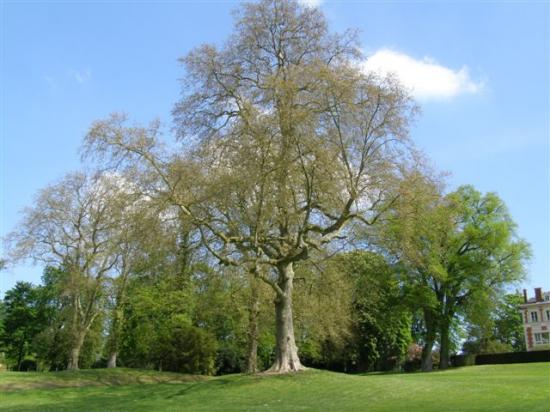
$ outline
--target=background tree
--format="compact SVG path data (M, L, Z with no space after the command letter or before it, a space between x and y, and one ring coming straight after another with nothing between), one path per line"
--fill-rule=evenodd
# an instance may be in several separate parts
M408 347L412 341L411 330L412 315L399 284L397 269L388 264L383 256L370 252L358 252L342 255L337 259L338 265L354 282L353 297L353 309L352 314L353 320L354 340L353 345L357 369L362 371L371 370L393 370L398 369L404 361Z
M525 345L523 321L518 307L523 303L523 295L516 293L501 296L487 304L477 312L483 314L480 319L479 314L470 320L470 325L467 338L463 345L463 351L469 353L475 354L480 353L492 353L516 351L525 351Z
M272 372L302 370L294 334L292 299L294 280L294 264L308 259L311 253L346 235L346 230L353 221L373 224L395 199L392 183L407 135L408 122L415 109L409 98L394 81L363 74L357 66L358 48L353 34L331 35L321 11L314 8L304 8L294 1L265 0L260 2L244 4L237 14L234 33L221 50L211 45L200 46L183 59L186 70L182 99L173 110L179 135L188 142L191 137L197 143L176 156L163 154L158 143L158 124L147 128L126 127L119 116L95 123L86 139L86 151L106 156L119 166L124 162L134 168L146 168L157 177L166 197L177 206L199 232L204 244L220 262L253 270L257 265L267 269L253 272L276 293L276 354Z
M68 369L78 369L80 353L83 343L95 320L101 314L105 280L116 265L120 257L120 241L119 232L125 209L132 203L126 196L121 196L120 181L108 175L89 176L81 172L68 175L58 183L50 186L40 192L33 207L25 210L23 218L17 230L9 235L8 240L11 255L13 259L29 258L62 268L65 274L63 294L70 298L71 319L69 328L71 332L71 348Z
M133 196L137 200L129 207L121 206L125 211L120 220L117 235L117 246L116 254L118 258L107 279L107 308L109 315L108 336L106 346L108 360L107 367L112 368L117 366L117 359L124 320L124 308L127 301L128 285L131 277L139 273L158 267L160 255L167 260L173 257L174 261L171 266L173 270L186 271L187 262L182 262L181 256L177 256L179 250L186 250L186 245L180 246L176 238L181 231L176 220L158 205L153 203L146 194L133 193L136 188L127 183L124 194ZM179 243L185 243L181 239Z
M38 288L27 282L17 282L13 289L9 290L5 295L3 305L4 309L3 322L3 332L0 338L9 362L12 364L15 370L21 370L22 364L26 356L33 354L32 348L32 344L35 337L41 330L44 324L43 317L44 314L40 311L39 302L39 292Z
M525 345L523 321L519 312L519 307L523 302L523 296L517 293L512 294L506 294L498 303L493 316L495 326L493 334L497 341L510 345L513 351L526 351Z
M417 295L423 313L425 332L424 337L423 370L431 369L431 350L438 335L440 346L440 369L449 366L449 354L451 342L451 326L456 317L468 313L468 307L483 297L496 298L504 286L521 279L524 273L524 265L530 254L528 244L517 237L514 224L501 199L494 193L482 194L470 186L463 186L445 196L440 195L434 185L426 184L425 196L418 196L419 190L412 194L411 202L397 210L396 219L386 226L391 233L396 253L407 267L407 282Z
M71 298L64 292L66 287L65 284L68 278L68 274L61 268L57 268L52 266L47 266L44 270L42 277L42 284L40 287L40 307L45 316L41 331L36 337L34 341L34 347L42 369L57 370L62 370L67 367L69 360L71 341Z
M326 257L314 256L311 261L301 262L296 269L296 281L294 305L297 342L300 348L300 356L306 366L336 370L346 370L348 344L352 335L352 306L353 284L339 265L334 262L332 257Z

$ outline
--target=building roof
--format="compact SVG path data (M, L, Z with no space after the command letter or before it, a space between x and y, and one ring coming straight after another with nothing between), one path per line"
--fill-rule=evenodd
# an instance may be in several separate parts
M535 297L530 298L525 302L520 305L520 307L522 307L528 305L546 304L550 304L550 292L546 291L547 292L541 292L542 297L542 301L537 301Z

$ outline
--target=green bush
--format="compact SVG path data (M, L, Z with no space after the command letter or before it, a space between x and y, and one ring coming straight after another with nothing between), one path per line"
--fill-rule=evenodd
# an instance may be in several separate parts
M174 321L161 335L159 339L158 353L159 357L159 369L176 372L199 374L213 374L215 371L215 362L217 353L216 340L212 335L202 329L193 326L183 322Z
M246 363L245 354L246 346L239 346L231 342L223 342L218 348L215 363L216 374L222 374L239 373L245 370Z

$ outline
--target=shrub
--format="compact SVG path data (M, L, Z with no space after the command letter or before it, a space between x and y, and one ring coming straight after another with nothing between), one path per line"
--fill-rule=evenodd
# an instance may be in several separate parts
M182 322L173 324L160 336L158 349L159 363L159 369L176 372L199 374L213 374L215 371L215 363L217 351L215 338L207 332L201 329Z
M220 346L218 348L215 363L216 374L220 374L239 373L245 371L246 361L244 358L245 354L244 350L246 346L237 347L233 342L225 342Z

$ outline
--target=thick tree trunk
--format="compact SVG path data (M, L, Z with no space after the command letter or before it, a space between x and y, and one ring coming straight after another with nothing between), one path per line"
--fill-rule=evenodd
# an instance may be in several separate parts
M249 308L248 342L248 348L247 371L249 373L255 373L258 371L257 358L258 341L259 331L258 319L259 311L259 286L257 278L255 276L251 276L250 283L251 281L251 296Z
M422 351L421 364L421 370L426 372L427 371L432 371L433 367L432 356L432 351L434 343L434 340L426 340L423 347Z
M433 371L432 351L436 336L436 328L434 315L431 311L425 310L424 313L424 318L426 330L426 335L421 357L421 371Z
M449 323L446 319L441 322L440 329L440 360L439 369L447 369L450 365L450 344L449 327Z
M67 368L69 370L79 370L79 360L81 349L83 345L85 337L85 332L81 332L76 334L69 356L69 360Z
M71 348L70 353L69 360L67 368L69 370L78 370L79 368L79 360L81 345L75 344L76 345Z
M267 372L282 373L294 372L306 369L299 360L297 347L295 343L292 308L292 296L294 272L293 271L292 262L283 266L278 267L279 277L278 285L280 289L275 300L276 320L276 349L274 365Z
M111 352L107 363L107 368L116 368L117 366L117 352Z

